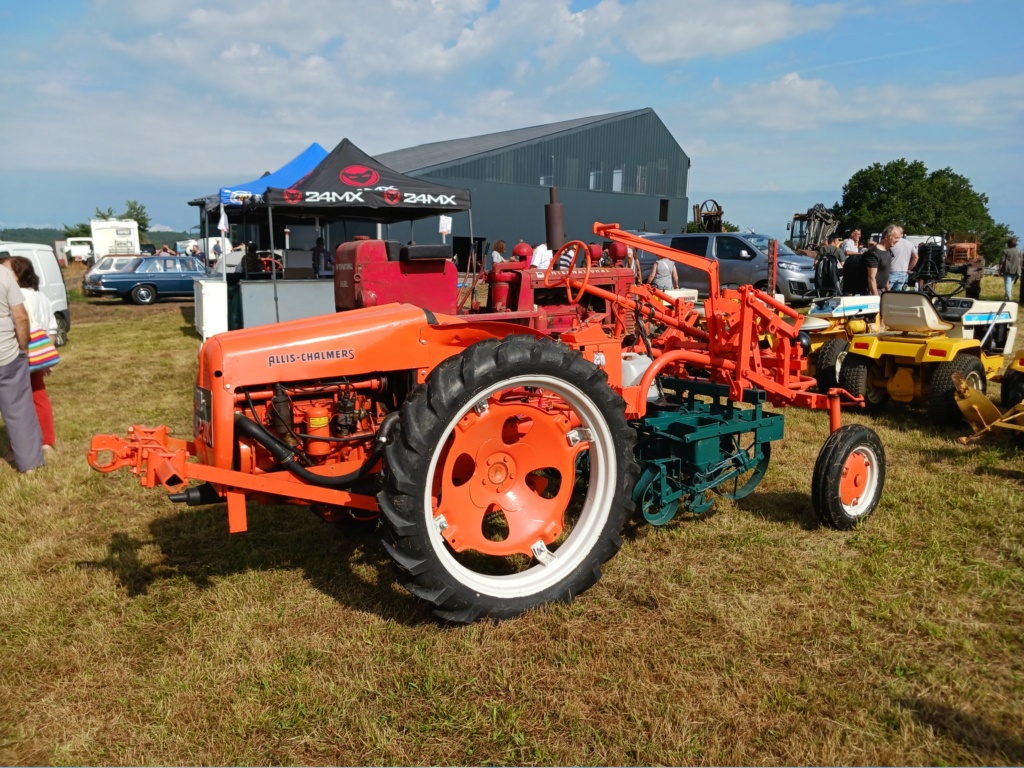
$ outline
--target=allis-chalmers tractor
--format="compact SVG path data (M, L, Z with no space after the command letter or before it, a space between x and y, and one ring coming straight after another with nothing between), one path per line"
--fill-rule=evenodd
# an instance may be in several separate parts
M860 401L844 392L814 393L799 335L803 317L774 298L749 286L721 291L717 263L633 236L612 225L595 224L594 233L611 241L612 267L594 267L590 250L578 240L565 244L545 272L514 261L484 273L490 288L486 306L458 301L455 268L434 246L405 246L372 239L344 243L336 253L336 314L219 334L201 347L194 403L194 440L174 439L165 428L132 427L127 437L94 436L88 460L99 471L128 467L146 487L164 486L173 500L195 505L226 502L229 531L246 531L246 502L307 504L328 521L381 520L383 543L406 587L448 622L508 617L550 601L571 599L598 581L602 564L619 550L621 531L636 508L654 525L666 524L680 509L697 515L709 509L715 494L738 500L751 492L765 475L773 441L783 436L783 418L763 406L800 406L829 411L831 432L814 465L811 500L822 523L848 529L875 510L885 479L885 453L874 431L859 425L840 426L840 407ZM620 263L628 245L708 273L710 294L702 304L634 282L632 271ZM566 249L574 250L584 266L560 271L553 266ZM402 295L415 297L415 304L392 301Z

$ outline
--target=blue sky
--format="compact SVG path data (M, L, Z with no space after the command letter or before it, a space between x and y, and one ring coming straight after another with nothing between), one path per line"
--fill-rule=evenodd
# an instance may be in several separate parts
M0 105L0 227L57 226L86 221L96 207L120 210L129 198L145 204L156 228L186 230L199 220L186 201L277 168L315 140L329 150L346 136L371 155L423 143L652 106L691 159L690 202L715 198L733 223L781 236L793 212L840 200L844 184L858 169L904 157L935 169L950 167L988 197L992 216L1024 235L1024 3L1020 0L891 0L887 2L820 2L805 0L247 0L139 2L135 0L0 0Z

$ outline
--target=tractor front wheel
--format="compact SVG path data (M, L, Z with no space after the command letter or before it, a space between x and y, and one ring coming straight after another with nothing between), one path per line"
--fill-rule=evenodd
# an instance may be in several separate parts
M869 413L875 413L883 410L889 398L884 379L884 363L865 356L853 353L848 353L843 360L839 370L838 383L841 388L854 395L860 395L864 397L864 410Z
M830 389L839 386L839 374L850 347L847 339L833 338L825 341L819 349L815 363L815 374L818 392L826 395Z
M629 496L639 472L633 456L636 435L625 419L623 401L608 385L606 374L572 349L548 340L516 335L502 340L485 340L442 362L405 402L392 440L386 447L379 502L387 531L384 546L400 570L407 590L432 604L436 615L450 622L467 623L481 617L506 618L549 602L569 600L597 582L601 567L621 546L620 532L635 507Z
M848 530L870 515L876 507L883 488L886 468L884 451L876 432L864 426L854 424L841 427L830 435L819 453L812 476L812 503L818 519L825 525L840 530Z
M941 426L955 425L963 421L963 416L956 403L955 392L956 387L953 381L953 375L960 372L967 386L985 395L987 387L987 381L984 366L978 358L972 355L961 353L954 356L952 360L938 364L930 377L927 408L929 417L933 424Z

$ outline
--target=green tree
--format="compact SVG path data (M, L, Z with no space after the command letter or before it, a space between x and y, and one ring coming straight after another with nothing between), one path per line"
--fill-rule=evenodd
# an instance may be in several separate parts
M151 225L151 219L144 205L134 200L127 200L123 214L116 214L112 206L105 209L96 208L93 218L106 220L113 219L123 219L134 220L138 225L141 242L149 242L145 236ZM66 225L62 227L63 237L87 237L91 235L91 226L88 221L73 225Z
M979 238L979 249L989 263L997 261L1010 231L1006 225L995 222L989 213L987 196L975 191L967 178L945 168L929 173L923 162L900 159L883 165L878 163L854 173L843 189L843 200L832 209L840 219L840 231L845 232L858 227L866 234L880 232L890 224L899 224L910 234L948 234L955 237L970 236Z

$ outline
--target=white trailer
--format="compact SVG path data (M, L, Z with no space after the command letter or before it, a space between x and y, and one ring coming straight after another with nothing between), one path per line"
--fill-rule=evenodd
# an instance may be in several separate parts
M105 219L95 219L91 221L93 253L97 260L107 255L140 254L140 242L137 222L133 220Z

